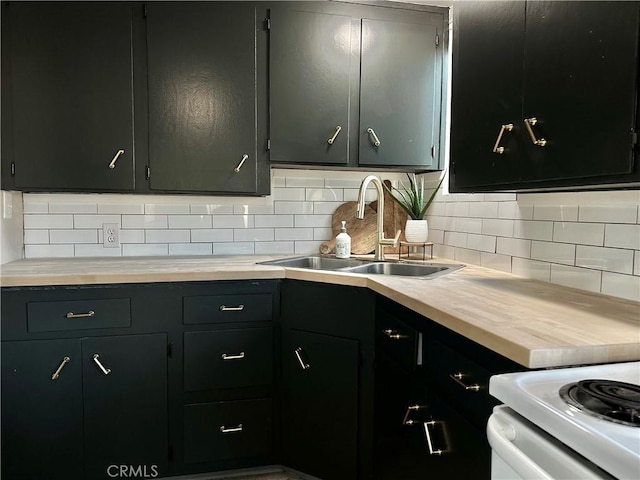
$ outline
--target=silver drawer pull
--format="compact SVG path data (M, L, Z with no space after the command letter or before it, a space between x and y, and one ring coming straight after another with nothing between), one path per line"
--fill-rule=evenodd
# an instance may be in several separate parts
M117 151L117 152L110 163L108 167L111 169L114 169L116 165L116 163L120 156L124 154L125 152L125 150L121 149Z
M89 311L85 313L79 313L69 312L66 314L66 318L70 319L75 318L84 318L93 317L96 313L92 310Z
M243 311L243 310L245 306L241 304L235 307L232 307L224 305L221 305L219 308L220 311Z
M93 359L95 363L98 367L104 374L104 375L108 375L111 373L111 369L105 368L102 364L99 359L99 353L98 355L97 353L93 355Z
M397 331L390 329L386 329L382 331L388 338L396 340L407 338L407 337L408 336L399 334Z
M342 128L340 125L335 126L335 130L333 136L328 139L327 142L330 145L332 145L339 134Z
M221 356L223 360L235 360L244 359L245 357L245 352L241 352L240 354L236 355L228 355L225 353L224 352Z
M234 172L237 173L239 172L243 165L249 157L249 155L248 154L244 154L242 157L242 158L238 165L234 168Z
M402 422L403 425L412 425L419 422L410 418L411 414L415 411L419 411L424 409L428 407L425 405L412 405L408 407Z
M429 454L438 456L449 452L450 450L447 444L447 437L446 433L445 423L442 421L431 420L423 423ZM431 438L434 436L431 430L435 430L436 426L442 428L444 435L442 435L442 439L444 443L443 448L438 448L434 447L434 438Z
M373 137L374 141L374 146L378 147L382 144L381 143L374 130L372 129L374 128L368 128L367 131L367 133Z
M242 432L243 430L243 426L244 425L240 424L238 426L234 427L230 427L228 428L224 426L225 425L220 426L220 432L223 433L233 433Z
M452 379L466 390L478 392L481 388L479 384L467 384L463 382L464 378L469 376L468 374L464 374L460 372L452 373L448 375Z
M301 347L297 347L294 352L300 365L303 370L309 369L310 368L310 364L306 363L302 358L302 354L303 350Z
M61 372L65 366L66 364L70 362L70 357L66 356L65 356L62 361L61 363L53 374L51 378L53 380L57 380L60 376Z

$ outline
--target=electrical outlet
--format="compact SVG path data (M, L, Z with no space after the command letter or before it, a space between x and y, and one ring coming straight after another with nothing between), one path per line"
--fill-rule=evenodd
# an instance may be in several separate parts
M106 248L116 248L120 246L120 228L118 223L104 223L103 226L103 246Z

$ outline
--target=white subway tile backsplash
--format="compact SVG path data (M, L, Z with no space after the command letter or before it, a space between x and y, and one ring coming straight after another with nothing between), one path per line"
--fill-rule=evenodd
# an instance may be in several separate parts
M211 213L230 213L239 214L262 215L270 215L274 214L274 207L273 203L266 205L234 205L232 211L227 212L217 211Z
M49 234L50 230L46 229L41 230L24 230L24 244L49 244Z
M49 206L48 202L37 201L29 199L26 195L23 195L23 212L26 216L26 214L45 214L49 213Z
M282 201L284 200L289 201L304 201L306 196L306 188L272 188L272 195L275 201Z
M304 187L325 188L325 180L322 178L309 178L293 177L289 177L285 179L285 183L286 187Z
M498 237L497 240L496 253L504 255L525 258L530 258L531 254L531 242L530 240L502 237Z
M282 176L277 176L273 175L271 181L271 187L285 187L286 185L286 177Z
M197 229L191 231L191 241L196 243L203 242L207 243L216 242L232 242L234 237L234 229L226 229L218 228L216 229Z
M122 215L122 228L136 229L143 228L141 229L160 228L168 228L168 222L167 215ZM127 253L123 251L123 253Z
M315 202L318 201L330 201L336 202L338 201L343 202L343 189L334 189L320 188L322 189L306 188L306 200Z
M590 246L576 245L576 266L600 270L629 274L633 274L633 251L620 249L596 247Z
M635 251L634 254L634 261L633 274L635 275L639 275L640 277L640 251Z
M122 246L115 248L106 248L101 244L75 244L75 257L117 257L122 256Z
M190 243L190 230L178 230L162 229L158 230L148 229L145 232L145 243L151 244L172 243Z
M327 202L323 201L313 202L313 212L311 213L318 214L333 214L335 211L343 202L335 202L329 201Z
M563 265L551 264L551 282L557 284L580 289L595 292L600 292L602 277L602 272L583 268Z
M558 242L602 246L604 243L604 232L605 228L604 224L588 223L554 222L553 235L553 241Z
M306 228L275 228L275 241L284 241L291 240L295 241L306 240L313 240L313 235L314 229L310 227Z
M578 206L576 205L567 206L563 205L536 205L534 207L533 220L547 220L569 222L576 222L578 219Z
M203 214L199 215L168 215L168 229L181 229L185 228L196 229L208 229L213 227L212 215Z
M101 204L99 203L97 207L97 214L115 214L119 215L128 214L144 214L144 204L125 203Z
M359 188L350 189L346 188L343 191L343 199L346 203L346 201L357 201L359 194ZM370 187L365 193L365 202L369 203L377 199L377 193L375 189Z
M520 238L534 240L551 241L553 237L553 222L541 221L536 221L516 220L514 224L514 238Z
M237 213L239 214L252 213L254 212L249 212L250 206L246 205L239 205L235 206L231 205L205 204L192 204L188 213L195 215L211 215L215 214L220 215L224 215Z
M458 232L445 232L444 237L444 244L456 247L467 248L467 234Z
M440 230L456 230L455 226L457 219L452 217L429 216L427 217L428 223L428 227Z
M433 243L437 243L441 244L444 243L444 235L445 231L441 230L434 229L429 226L428 231L428 241Z
M271 227L294 227L294 215L255 215L254 220L254 225L256 228Z
M278 201L274 203L275 210L275 214L314 214L314 204L311 202L296 202Z
M549 282L551 275L551 263L543 262L516 257L512 257L512 274L537 280Z
M93 203L82 203L80 202L76 203L49 203L49 214L62 214L66 213L73 214L97 214L97 204Z
M482 252L480 254L480 265L486 268L502 271L507 273L511 273L512 266L511 268L512 257L507 255L494 254L490 253Z
M334 237L333 233L332 228L328 227L326 228L314 228L314 240L328 241Z
M482 231L482 224L483 222L481 218L464 218L460 217L455 219L455 229L460 232L476 234L480 234Z
M144 213L149 215L172 214L190 214L190 208L188 204L179 204L147 203L144 207Z
M332 219L332 215L295 215L294 223L295 227L327 227L331 226Z
M484 194L484 201L498 202L516 201L517 197L516 193L488 193Z
M213 251L211 243L177 243L173 244L169 244L169 255L212 255Z
M36 214L34 215L30 214L24 216L24 229L68 229L74 227L74 219L73 215L44 215Z
M97 230L72 229L68 230L50 230L50 244L96 244L98 240Z
M496 218L498 215L498 208L499 204L496 202L480 202L478 203L470 203L469 208L469 216L473 217L482 218Z
M602 293L640 302L640 277L636 276L626 275L608 272L602 272Z
M500 219L487 219L483 219L482 229L481 233L487 235L492 235L509 237L513 237L514 233L514 220Z
M120 232L120 243L144 243L145 239L145 230L139 229L122 229ZM101 228L98 232L99 236L98 243L103 243L103 237L102 239L103 231Z
M483 235L469 234L467 237L467 248L483 252L496 253L496 238L498 237Z
M212 215L213 223L213 227L216 228L254 228L254 215Z
M213 243L213 255L249 255L254 254L254 242L234 242L232 243Z
M512 219L516 219L533 220L533 206L522 206L515 202L498 202L498 215L497 213L498 218Z
M274 228L250 228L248 229L238 229L234 230L234 241L239 242L251 242L270 241L274 240Z
M434 256L443 258L454 259L455 257L455 247L445 245L441 244L434 244L433 251Z
M435 202L430 205L430 206L427 212L427 215L432 216L444 216L446 213L446 204L442 202Z
M327 178L323 181L325 182L325 187L330 188L356 189L360 189L359 188L362 182L362 179L336 178Z
M576 245L571 244L548 242L532 241L531 248L531 259L538 260L569 265L574 265L575 261L575 253Z
M105 223L114 223L121 224L121 215L90 215L78 214L73 216L73 227L76 229L102 229Z
M123 256L164 256L168 255L168 244L124 244L126 245L121 245Z
M607 206L581 205L579 208L579 212L578 221L583 222L619 223L637 223L638 207L630 205L628 206Z
M25 258L36 258L59 257L74 257L74 245L25 245Z
M321 241L294 241L294 254L318 254Z
M452 202L446 204L445 208L445 212L446 216L451 217L470 217L470 203L466 202Z
M273 242L257 242L255 245L255 254L294 254L294 241L275 241Z
M627 248L636 250L640 250L640 225L607 224L605 228L605 237L604 246L609 247Z
M481 252L464 248L454 247L454 251L453 260L461 262L467 264L480 265L481 261Z

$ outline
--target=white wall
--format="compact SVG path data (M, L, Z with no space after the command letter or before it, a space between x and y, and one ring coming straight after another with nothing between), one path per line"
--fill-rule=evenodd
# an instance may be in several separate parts
M5 263L23 258L23 213L22 192L0 191L0 264Z

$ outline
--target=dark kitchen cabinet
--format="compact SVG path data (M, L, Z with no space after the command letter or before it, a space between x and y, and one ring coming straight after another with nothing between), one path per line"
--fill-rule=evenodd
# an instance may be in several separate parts
M282 332L282 463L286 465L325 480L340 479L349 480L371 478L373 435L373 332L374 300L370 291L364 289L290 281L285 281L282 286L281 324Z
M637 128L636 105L638 58L638 34L640 3L636 2L463 2L454 8L454 34L451 145L451 191L517 190L613 184L638 181L640 173L634 161Z
M150 2L147 6L148 81L149 111L149 188L154 191L210 192L258 194L258 174L265 174L259 165L257 142L257 43L256 7L251 2Z
M439 168L439 155L443 53L442 43L446 13L433 7L428 11L358 5L326 5L321 2L283 4L270 10L270 159L272 163L288 163L354 166L409 167L425 170Z
M12 2L3 8L3 83L3 103L11 104L12 110L3 110L3 133L11 135L12 152L3 151L3 179L3 187L24 190L69 191L133 191L135 158L133 144L132 3L58 2Z

